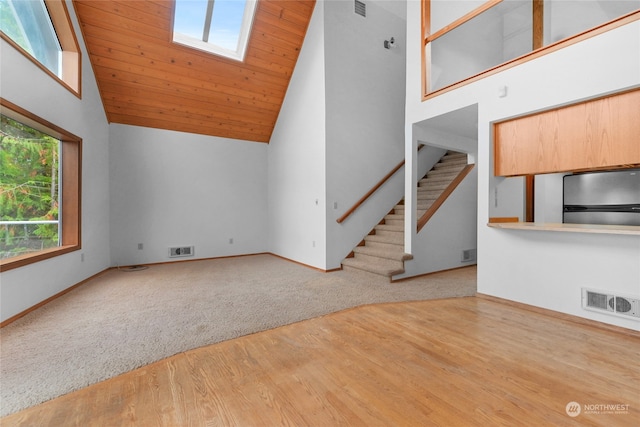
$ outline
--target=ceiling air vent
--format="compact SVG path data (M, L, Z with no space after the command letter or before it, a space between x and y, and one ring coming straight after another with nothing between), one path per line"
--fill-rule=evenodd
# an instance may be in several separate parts
M366 5L365 3L358 0L355 0L355 13L364 17L366 17Z
M597 311L610 314L627 317L633 317L640 320L640 298L637 298L612 294L605 291L599 291L583 288L582 291L582 307L587 310Z

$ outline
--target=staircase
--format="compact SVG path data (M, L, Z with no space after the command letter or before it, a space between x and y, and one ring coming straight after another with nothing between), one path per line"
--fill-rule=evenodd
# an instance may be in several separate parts
M404 261L413 258L411 254L404 253L404 225L405 209L404 200L401 200L364 239L342 263L343 269L370 273L391 279L394 275L404 273ZM432 169L418 182L417 195L417 217L420 218L464 168L467 164L467 154L448 151Z

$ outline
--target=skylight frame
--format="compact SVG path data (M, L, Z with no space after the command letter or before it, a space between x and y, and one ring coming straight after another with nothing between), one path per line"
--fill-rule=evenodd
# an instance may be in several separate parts
M172 42L213 54L221 56L238 61L243 62L245 58L248 42L250 36L257 7L258 0L246 0L240 31L238 38L237 50L228 49L208 41L203 40L208 37L205 33L200 39L181 33L175 31L176 13L176 2L174 2L173 18L172 31L173 29ZM207 15L205 18L205 26L211 22L215 8L214 4L216 0L208 0Z

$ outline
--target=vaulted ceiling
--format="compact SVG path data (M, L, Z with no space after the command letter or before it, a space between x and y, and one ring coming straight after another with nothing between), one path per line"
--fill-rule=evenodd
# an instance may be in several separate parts
M172 42L173 0L73 0L106 113L108 122L180 131L268 143L276 122L313 10L315 0L259 0L244 62L235 61L176 44Z

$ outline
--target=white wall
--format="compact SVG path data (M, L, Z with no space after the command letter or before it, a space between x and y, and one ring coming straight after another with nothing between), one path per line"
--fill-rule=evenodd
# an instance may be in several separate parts
M335 221L404 158L404 97L406 56L404 2L366 2L366 18L354 13L353 0L323 1L325 17L326 122L327 213L327 268L338 268L342 260L402 197L403 176L400 171L387 188L381 190L352 216L340 225ZM392 37L395 41L395 48L385 50L383 43Z
M441 95L425 102L420 102L420 2L408 2L408 11L407 128L413 123L474 103L479 105L478 136L478 292L629 328L638 328L638 322L581 309L580 287L584 286L626 294L640 295L640 236L503 230L487 227L490 208L489 203L493 183L491 122L586 99L640 85L640 22L634 22ZM508 97L498 98L498 88L508 86ZM407 137L407 145L412 144L411 138Z
M264 252L268 250L267 211L267 144L133 126L111 124L110 129L111 227L111 252L113 265L130 265L178 260L182 258L169 258L169 246L195 246L195 259ZM138 249L138 243L143 243L143 250Z
M534 221L542 223L562 223L563 217L563 177L568 174L560 173L553 174L539 175L535 177L534 194Z
M317 2L307 32L290 84L268 147L268 220L270 252L321 269L326 268L326 218L325 207L326 193L325 160L325 80L324 57L324 11L323 2Z
M82 173L82 250L2 273L0 281L0 319L3 321L101 271L110 266L109 240L109 178L108 127L89 61L72 5L66 2L82 52L82 100L77 97L51 78L4 41L0 41L2 56L0 63L0 81L1 97L76 135L83 139ZM84 261L80 260L84 253Z

